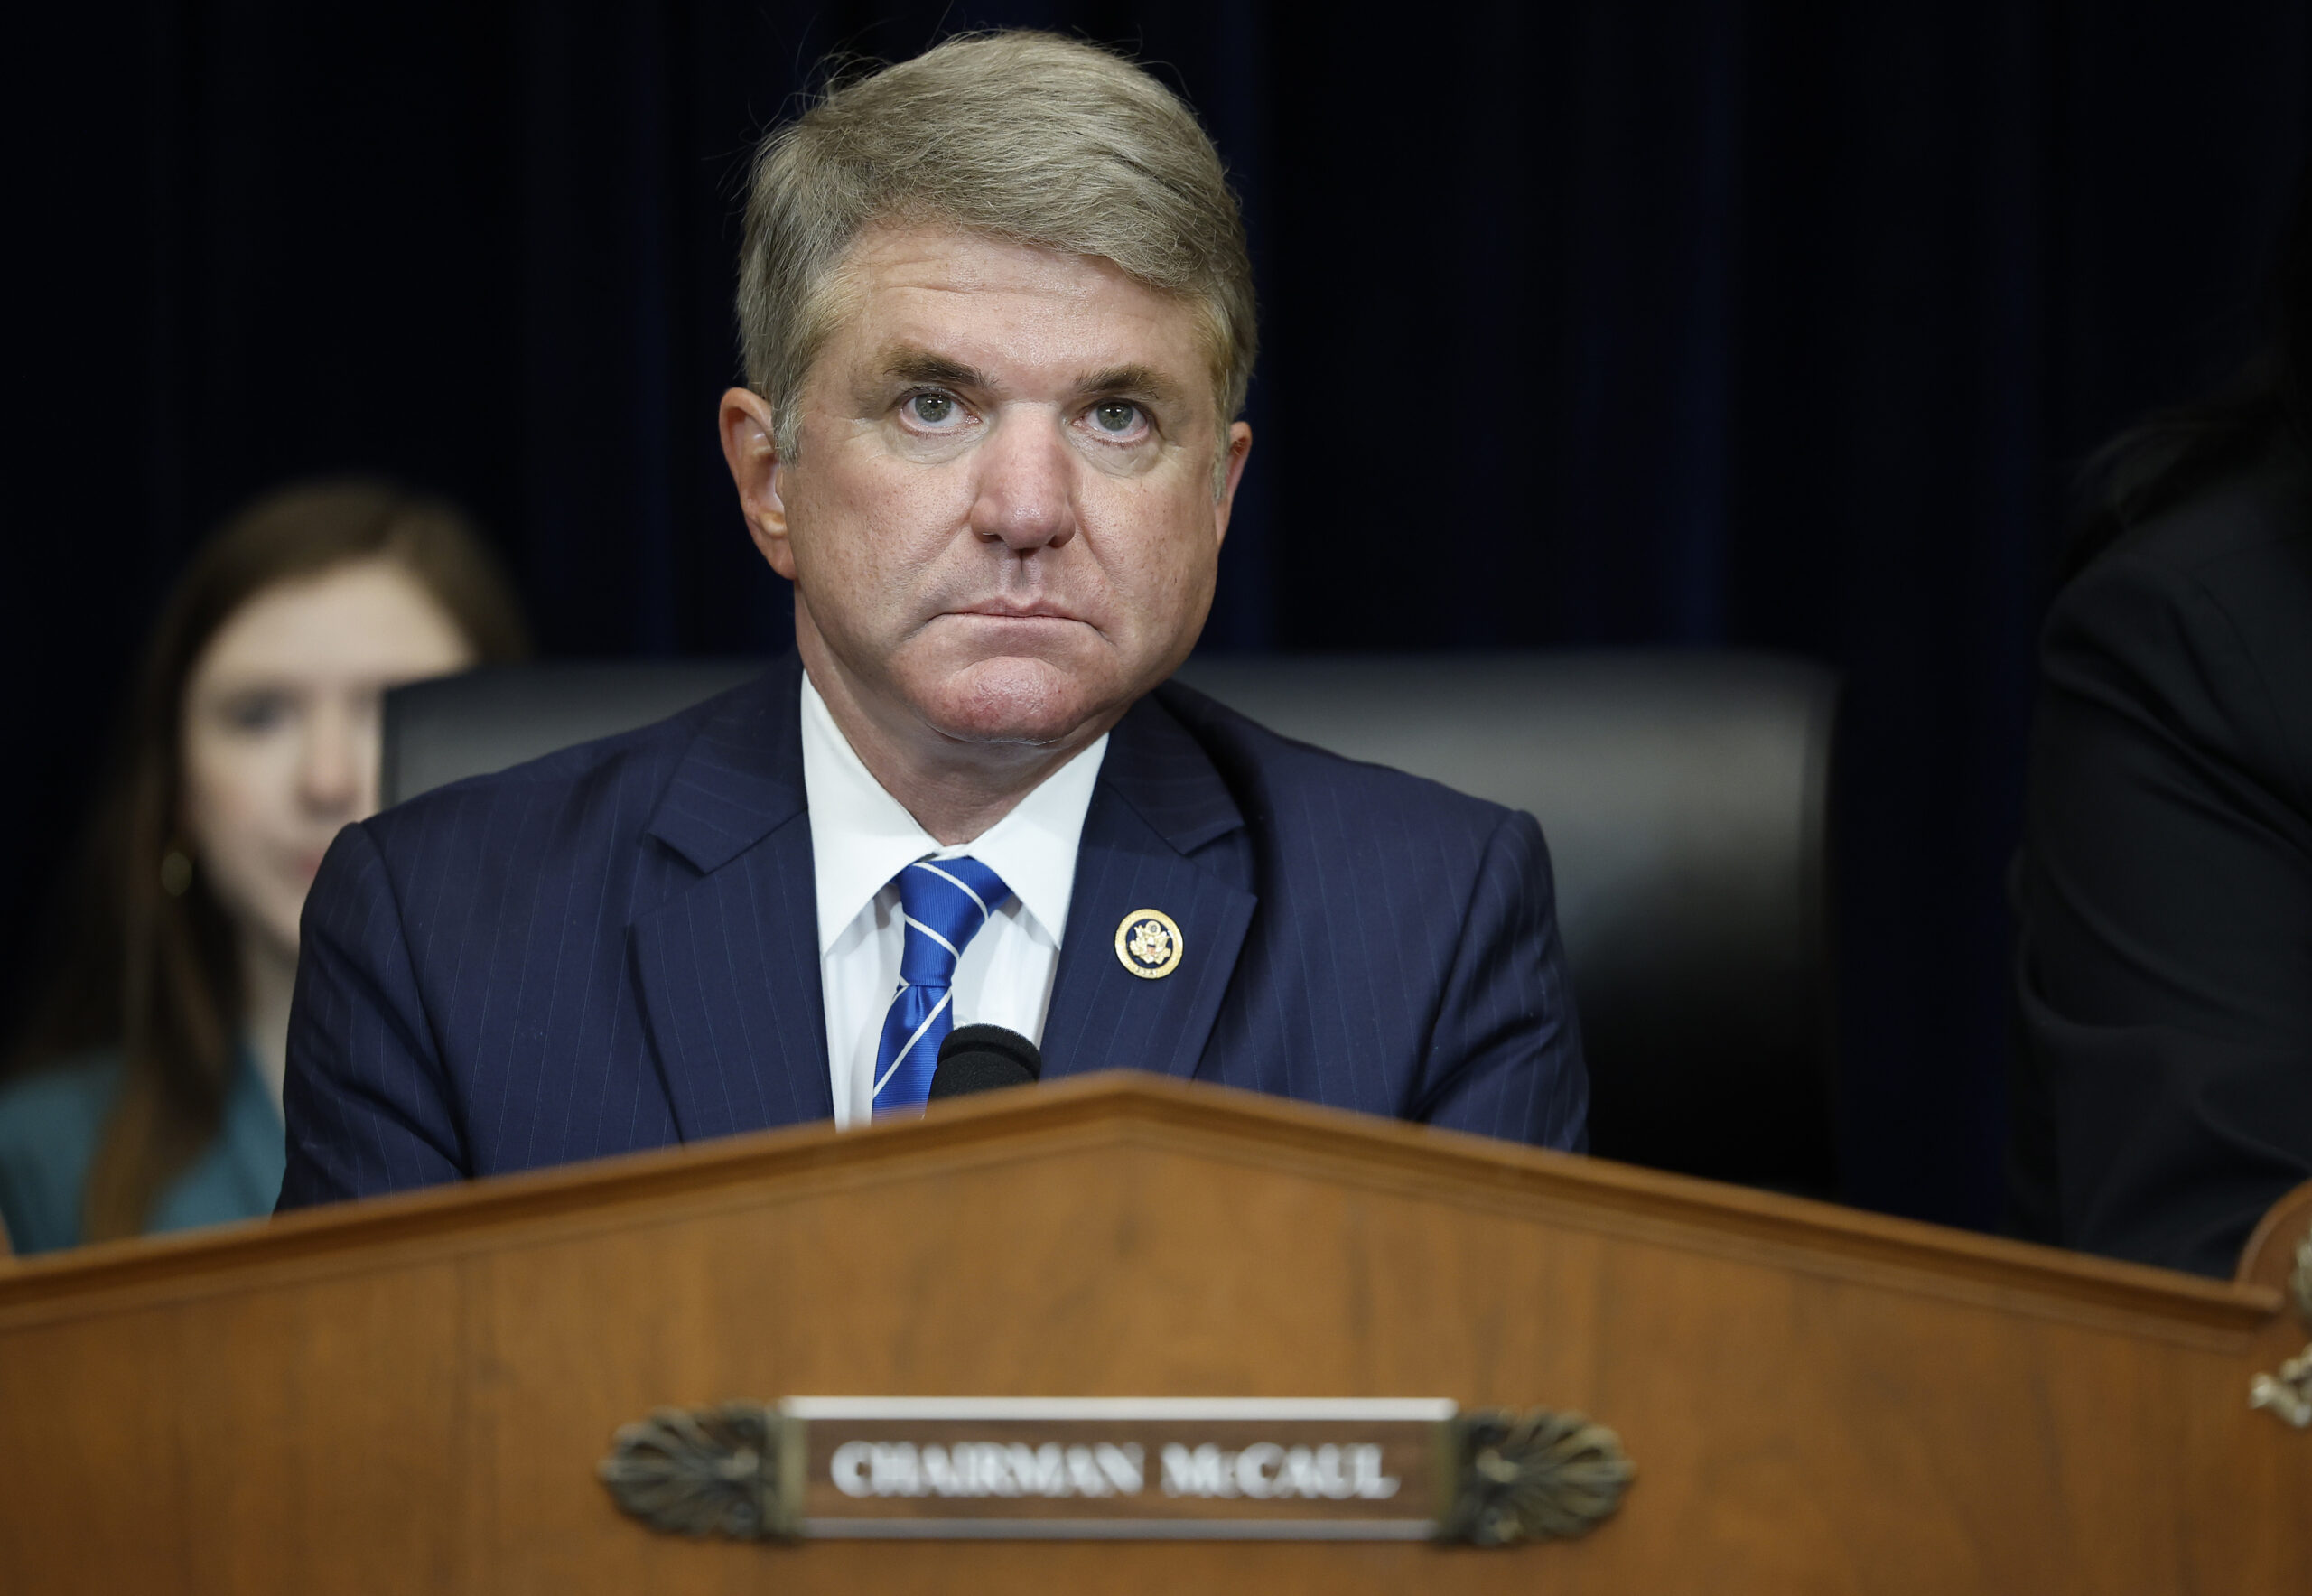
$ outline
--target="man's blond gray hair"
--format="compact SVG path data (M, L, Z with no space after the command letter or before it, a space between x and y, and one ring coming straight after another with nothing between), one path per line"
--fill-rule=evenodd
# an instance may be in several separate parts
M801 388L840 312L833 279L853 245L872 224L941 224L1021 244L1108 260L1146 286L1189 303L1202 320L1220 428L1241 414L1256 352L1252 275L1238 210L1216 148L1182 99L1136 65L1103 49L1052 33L1014 31L956 37L915 58L833 88L797 117L771 131L755 154L736 301L746 383L772 406L780 456L794 458Z

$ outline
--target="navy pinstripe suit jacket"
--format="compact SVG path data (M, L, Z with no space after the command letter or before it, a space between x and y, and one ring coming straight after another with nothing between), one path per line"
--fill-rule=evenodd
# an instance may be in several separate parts
M432 792L341 832L306 903L289 1051L285 1209L833 1115L799 733L799 662L791 655L758 681L656 725ZM1138 1068L1563 1148L1583 1146L1588 1093L1540 830L1531 817L1283 739L1188 688L1169 684L1133 707L1114 732L1082 833L1076 886L1043 1037L1047 1078L1111 1067ZM1185 957L1167 978L1135 978L1113 956L1114 926L1142 908L1161 909L1179 924Z

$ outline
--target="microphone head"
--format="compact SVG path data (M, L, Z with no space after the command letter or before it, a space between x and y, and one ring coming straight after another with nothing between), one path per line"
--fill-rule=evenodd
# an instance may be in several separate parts
M928 1097L931 1100L1033 1083L1039 1079L1042 1061L1038 1048L1024 1036L997 1025L976 1024L955 1029L942 1044Z

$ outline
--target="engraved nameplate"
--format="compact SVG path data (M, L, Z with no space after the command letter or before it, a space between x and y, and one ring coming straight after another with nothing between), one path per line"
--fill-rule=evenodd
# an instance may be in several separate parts
M1421 1539L1431 1535L1440 1513L1440 1423L1453 1417L1452 1403L1420 1400L944 1399L794 1398L782 1408L808 1426L799 1517L809 1536L1016 1535Z
M750 1538L1027 1538L1449 1539L1488 1545L1580 1535L1614 1510L1632 1472L1613 1433L1575 1414L1493 1410L1465 1415L1438 1399L976 1398L796 1397L776 1405L732 1403L698 1412L667 1408L620 1431L599 1473L620 1507L662 1531Z

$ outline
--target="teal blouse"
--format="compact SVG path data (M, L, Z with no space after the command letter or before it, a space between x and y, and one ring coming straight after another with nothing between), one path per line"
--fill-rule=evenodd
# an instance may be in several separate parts
M122 1064L117 1052L105 1049L14 1078L0 1087L0 1212L15 1252L28 1254L79 1246L86 1176L121 1082ZM243 1050L224 1105L219 1134L205 1152L159 1195L148 1229L160 1232L216 1224L271 1213L278 1196L286 1161L282 1117L253 1059Z

